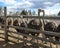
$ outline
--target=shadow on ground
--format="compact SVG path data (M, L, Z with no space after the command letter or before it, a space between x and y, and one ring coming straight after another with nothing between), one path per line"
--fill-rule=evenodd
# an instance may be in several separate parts
M33 45L30 46L26 45L25 47L23 42L16 44L10 44L3 41L0 41L0 48L38 48L36 47L31 46Z

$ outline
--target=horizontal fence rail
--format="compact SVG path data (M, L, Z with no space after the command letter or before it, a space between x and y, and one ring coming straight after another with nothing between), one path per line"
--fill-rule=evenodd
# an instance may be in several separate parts
M60 37L60 33L48 31L44 31L32 29L22 27L16 26L8 26L10 27L20 29L29 31L33 32L46 34L56 36Z
M60 17L50 16L43 16L45 17L41 16L23 16L23 18L39 18L44 19L42 18L47 19L53 19L60 20Z
M23 16L23 18L39 18L44 19L42 18L47 19L53 19L60 20L60 16L54 17L56 16L43 16L45 17L41 16ZM7 19L9 17L16 18L20 17L21 19L21 16L7 16Z
M45 38L34 36L30 36L32 35L25 34L18 32L9 31L9 33L12 33L25 36L28 37L26 36L31 37L32 37L32 38L44 41L46 41L56 44L60 44L60 42L51 40L48 40Z
M16 18L21 18L21 16L24 18L39 18L44 19L42 18L46 19L49 19L60 20L60 16L43 16L45 17L41 16L31 16L21 15L19 16L6 16L8 19L9 17ZM5 18L4 17L4 16L0 16L1 17Z
M10 37L14 37L15 38L26 42L27 43L28 42L36 45L38 44L37 43L29 41L24 39L24 40L20 38L19 38L9 35ZM51 48L47 46L40 43L40 44L37 45L40 46L46 48ZM10 39L9 41L11 41Z

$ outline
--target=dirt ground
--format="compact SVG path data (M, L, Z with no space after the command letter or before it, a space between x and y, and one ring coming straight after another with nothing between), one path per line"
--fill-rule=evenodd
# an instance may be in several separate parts
M4 41L0 41L0 48L37 48L37 46L27 46L29 45L26 46L25 47L23 42L16 44L7 43Z
M7 43L4 41L5 40L0 38L0 48L38 48L38 47L34 45L33 47L33 45L31 46L32 45L27 46L26 45L25 47L23 42L15 43L9 42ZM57 48L56 45L52 44L52 48ZM49 41L47 44L43 44L49 46L50 46L50 45ZM58 48L60 48L60 45L58 45ZM42 43L40 40L38 42ZM41 48L40 46L39 48Z
M36 48L38 47L27 46L23 46L24 43L22 42L23 43L13 44L7 43L3 41L0 41L0 48ZM56 45L55 47L53 46L51 47L56 48ZM59 46L58 48L60 48Z

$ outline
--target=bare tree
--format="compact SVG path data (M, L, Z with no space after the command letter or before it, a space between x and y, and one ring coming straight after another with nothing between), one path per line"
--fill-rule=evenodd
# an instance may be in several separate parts
M2 14L2 7L0 7L0 17Z

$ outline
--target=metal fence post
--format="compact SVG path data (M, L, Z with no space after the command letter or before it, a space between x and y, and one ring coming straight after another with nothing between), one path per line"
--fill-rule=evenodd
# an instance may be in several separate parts
M5 23L4 21L5 27L4 25L5 31L5 42L8 42L8 35L7 28L6 21L7 17L6 19L7 13L7 9L8 8L4 7L4 19Z

